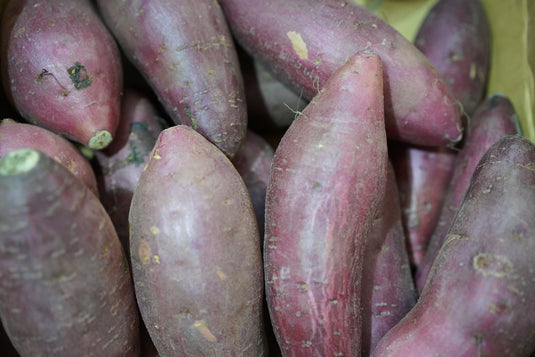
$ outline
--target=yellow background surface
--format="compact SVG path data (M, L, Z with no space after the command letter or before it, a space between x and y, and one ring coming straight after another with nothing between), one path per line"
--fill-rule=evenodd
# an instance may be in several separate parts
M534 78L535 70L535 0L481 0L487 12L492 34L492 51L491 66L488 81L488 94L501 93L509 97L519 117L524 136L535 142L535 82ZM353 0L358 3L366 6L384 20L390 24L411 41L413 41L420 25L430 8L435 4L438 0Z

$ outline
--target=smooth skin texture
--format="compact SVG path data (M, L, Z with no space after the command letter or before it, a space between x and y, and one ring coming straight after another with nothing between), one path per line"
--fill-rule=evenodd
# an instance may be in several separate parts
M89 0L19 0L7 2L2 21L2 75L3 85L8 97L22 117L27 121L44 127L95 150L102 149L112 142L119 119L120 99L123 81L122 65L119 50L112 36L100 19Z
M372 50L381 57L383 64L385 122L389 138L427 146L440 146L460 141L462 135L462 125L457 104L440 76L421 52L411 43L389 25L364 7L348 1L322 0L274 0L270 1L256 0L221 0L220 2L236 41L254 58L306 100L311 100L325 84L331 74L359 50Z
M120 45L125 55L143 76L161 102L167 113L175 124L187 125L195 129L223 151L230 159L234 156L244 140L247 126L247 111L242 77L236 50L225 18L217 2L210 0L190 0L184 1L156 0L147 1L143 0L126 1L114 0L99 0L97 3L104 19Z
M444 195L443 202L437 224L430 237L422 260L415 274L416 287L420 293L426 282L433 263L437 256L438 252L446 239L447 232L456 214L477 164L488 148L502 137L506 135L520 134L519 123L514 107L508 97L500 94L494 94L486 98L479 106L472 118L467 128L465 139L462 147L457 155L451 180Z
M535 349L535 315L531 313L535 308L535 301L532 297L535 292L535 267L533 257L535 242L533 227L535 220L535 147L529 140L520 136L505 136L490 147L482 157L475 169L463 200L430 272L427 282L416 305L379 343L372 356L432 356L436 355L453 356L528 357Z
M225 154L203 136L187 126L177 125L161 132L134 192L129 216L130 230L130 247L133 276L138 304L145 324L155 346L162 356L264 356L266 347L263 320L263 301L264 293L260 241L252 203L243 180Z
M61 136L51 131L33 124L18 122L8 118L0 120L0 158L14 150L24 148L33 148L42 152L48 155L68 168L70 172L80 179L95 195L99 196L99 194L96 176L88 160L73 143Z
M139 318L130 271L125 255L110 218L96 196L76 177L61 164L37 150L25 148L13 151L0 159L0 274L0 317L9 338L21 356L139 356Z

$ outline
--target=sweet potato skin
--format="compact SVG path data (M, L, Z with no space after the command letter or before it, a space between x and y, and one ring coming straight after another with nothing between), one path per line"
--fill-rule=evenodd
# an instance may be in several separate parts
M446 238L445 237L458 209L477 163L492 144L499 140L502 136L520 134L519 124L515 109L508 97L500 94L494 94L486 98L478 107L467 127L461 149L457 155L451 180L444 195L444 200L437 223L428 242L424 256L415 273L416 288L421 292L426 281L433 262Z
M490 147L478 163L459 209L430 273L428 280L416 305L399 324L394 327L380 342L373 356L431 356L435 355L456 356L529 356L535 348L535 316L532 312L535 307L535 301L532 297L535 292L535 271L533 257L535 238L532 231L535 220L535 147L528 139L518 136L505 136Z
M300 94L296 92L286 84L277 79L267 68L238 46L237 46L246 97L248 114L248 127L258 132L283 131L287 129L296 116L296 113L301 111L308 103Z
M0 157L4 156L8 153L14 150L24 148L33 148L42 152L48 155L68 168L70 172L80 179L95 195L99 195L96 177L90 163L71 142L56 133L35 125L27 123L19 122L7 118L0 121Z
M101 194L101 201L113 222L124 249L128 252L129 230L128 218L132 196L140 176L150 156L151 152L159 134L167 125L148 97L144 96L142 92L128 88L123 95L121 106L121 115L115 139L108 147L103 150L95 152L95 169L97 173L99 188Z
M254 60L254 68L258 81L261 99L264 103L269 117L275 128L287 128L295 118L297 113L301 111L309 102L304 100L301 95L297 93L273 76L271 72L256 60Z
M454 98L460 101L463 111L468 115L472 115L484 97L490 64L491 52L491 34L489 22L483 5L480 0L439 0L429 11L421 25L414 41L415 45L430 61L437 71L444 79Z
M377 52L383 61L384 75L384 94L387 134L391 138L428 146L438 146L460 140L462 133L462 124L457 106L442 79L423 55L407 40L390 26L367 9L352 2L325 0L272 1L252 0L222 0L220 2L237 42L282 81L291 87L306 100L310 100L325 83L331 74L358 50L371 50Z
M361 52L354 55L331 79L296 119L280 141L273 160L267 192L264 250L264 266L268 306L275 334L284 356L299 356L360 355L361 314L360 287L365 241L384 193L386 177L387 147L383 117L382 76L380 57L371 52ZM353 100L358 93L359 103Z
M265 212L266 194L272 160L274 155L274 151L271 145L261 136L249 128L244 141L237 154L233 157L232 162L238 172L244 181L248 191L254 210L260 238L259 242L262 249L265 226ZM280 356L280 350L274 334L266 305L264 303L264 313L268 351L268 356Z
M26 0L22 1L8 1L2 21L2 78L4 87L9 97L23 118L32 123L40 125L89 147L95 149L102 149L111 142L118 123L122 85L122 67L117 45L88 0L49 0L43 1Z
M107 148L94 152L94 165L101 194L101 202L108 213L113 223L124 250L129 253L129 226L128 219L132 197L139 178L147 162L159 134L168 124L160 115L151 99L143 89L130 86L125 88L121 103L121 114L114 141ZM140 317L140 348L142 357L157 357L158 353L151 339L143 322ZM130 262L130 253L126 256Z
M148 331L159 353L164 356L239 356L243 355L264 356L265 340L263 329L263 276L259 238L252 205L243 181L226 156L203 136L187 126L177 125L162 131L155 145L145 171L143 171L133 195L129 219L131 229L130 246L133 276L138 304Z
M410 311L416 302L417 296L406 246L406 241L402 223L401 206L393 167L390 162L388 166L386 189L383 203L378 215L374 222L364 257L364 264L362 289L363 293L363 313L362 356L369 356L381 338Z
M0 197L2 209L0 213L0 314L4 328L16 349L23 356L139 356L138 314L131 277L125 256L110 219L95 195L62 165L48 156L33 149L18 149L0 159ZM19 171L13 171L13 166L6 163L17 160ZM20 162L29 163L22 172ZM20 161L21 155L29 159Z
M389 147L389 155L393 163L400 197L402 220L406 236L406 242L411 265L414 269L421 263L429 240L438 221L444 198L445 193L453 173L455 160L457 153L455 149L444 146L438 147L426 147L413 145L405 143L392 143Z
M247 116L243 83L236 51L225 19L217 2L206 0L175 1L161 0L146 1L138 0L125 2L116 0L98 0L97 4L105 21L116 38L126 56L136 67L145 78L156 94L174 123L187 125L197 130L229 156L233 157L243 141L246 132Z
M272 160L274 155L274 151L270 144L261 136L252 130L248 130L243 144L238 152L232 160L233 164L244 181L250 196L255 214L259 231L259 235L262 241L264 236L265 216L265 209L266 193Z

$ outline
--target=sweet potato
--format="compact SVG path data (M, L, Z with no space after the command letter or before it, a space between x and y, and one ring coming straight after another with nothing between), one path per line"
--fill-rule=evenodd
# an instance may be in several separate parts
M132 89L126 89L122 99L120 120L115 139L106 149L95 152L95 163L102 203L110 216L125 250L128 252L129 230L128 217L132 196L140 176L149 158L151 152L159 134L168 125L160 116L152 102L140 92Z
M126 56L136 67L156 93L174 123L188 125L206 137L230 157L234 156L245 136L247 121L246 105L242 79L236 51L226 22L218 3L210 0L168 1L159 0L141 1L98 0L97 2L105 21L116 38Z
M296 117L296 113L302 110L309 103L298 93L296 93L286 85L273 76L271 72L256 59L254 65L255 71L258 78L258 82L260 93L265 104L269 117L274 124L276 128L287 128Z
M277 131L285 131L296 117L296 113L302 110L308 102L292 89L273 76L268 69L257 60L253 58L241 48L237 46L241 70L244 83L248 115L248 127L256 131L262 133Z
M390 138L428 146L439 146L460 140L462 132L459 110L444 82L421 52L409 41L366 8L352 2L329 0L271 0L221 0L220 2L236 40L243 48L273 73L277 78L291 87L306 100L310 100L324 85L329 76L353 54L359 50L372 50L379 54L383 62L384 72L384 99L387 133Z
M405 231L411 267L416 268L422 261L428 241L437 223L446 191L454 169L454 164L457 152L455 149L444 146L438 147L427 147L417 146L405 143L392 143L389 147L389 154L394 166L400 199L403 226Z
M262 137L249 129L243 143L239 150L232 160L233 164L244 181L248 191L254 210L258 227L260 240L259 241L261 249L263 247L263 243L265 219L265 210L266 192L271 164L273 159L274 151L270 144ZM264 313L266 332L266 338L269 356L280 356L280 350L273 331L266 305L264 303Z
M414 41L415 46L428 58L437 71L444 79L448 87L456 99L461 103L463 112L470 116L473 114L484 97L490 65L491 51L491 34L489 22L483 5L480 0L440 0L430 9L419 28Z
M121 114L114 141L108 147L94 153L94 160L102 203L109 215L113 223L124 250L129 253L129 227L128 218L132 196L142 171L147 163L150 154L160 132L167 127L167 123L159 114L156 108L142 90L128 87L124 90L121 105ZM141 357L158 357L157 351L141 319L140 324L140 339ZM130 254L126 257L130 260Z
M515 109L508 97L500 94L494 94L486 98L478 107L467 127L462 147L457 156L452 177L445 193L438 221L429 239L424 256L415 274L416 285L419 292L421 292L426 281L431 267L437 255L439 250L446 238L446 234L455 216L474 170L477 164L483 155L491 145L505 135L520 134L519 124Z
M110 219L97 197L77 178L58 162L34 149L24 148L10 152L0 160L0 302L0 317L8 336L21 356L139 356L138 314L132 281L127 262L118 238Z
M130 246L133 276L138 304L148 331L159 353L164 356L263 356L265 347L265 337L263 326L263 282L261 253L258 232L252 205L243 180L223 152L189 126L176 125L161 132L152 152L146 168L141 175L133 195L129 218L130 226Z
M268 306L275 333L284 356L358 356L361 348L361 284L364 249L368 235L385 191L387 152L386 134L384 125L382 64L379 55L369 51L355 53L329 80L287 130L275 152L267 188L264 251L264 266Z
M120 93L122 89L122 69L119 52L116 43L98 16L89 0L46 0L42 1L28 0L8 1L2 21L2 81L7 94L23 118L30 122L47 128L93 149L102 149L112 141L119 118L120 100Z
M395 324L401 320L414 305L417 297L405 242L405 236L402 222L401 207L397 185L392 164L388 168L385 196L377 218L375 219L364 256L364 264L362 290L363 311L362 346L361 356L369 356L378 342Z
M535 222L535 146L527 139L520 136L505 136L490 147L482 157L475 169L463 200L430 272L428 280L416 305L400 322L383 337L374 353L373 357L388 356L512 356L516 357L529 356L535 348L535 306L535 262L532 257L535 246L535 237L532 230Z
M7 118L0 121L0 158L14 150L24 148L33 148L42 152L48 155L68 168L70 172L80 179L95 195L99 195L96 177L90 163L71 142L56 133L32 124L19 122Z
M265 200L271 164L274 155L274 151L270 144L262 137L249 129L242 147L231 161L243 179L251 199L255 214L259 231L260 238L263 239L264 233Z

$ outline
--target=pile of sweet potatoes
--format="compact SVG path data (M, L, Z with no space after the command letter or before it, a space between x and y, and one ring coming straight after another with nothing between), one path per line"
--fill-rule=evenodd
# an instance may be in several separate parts
M0 59L2 88L0 101L0 349L2 356L521 356L535 354L535 233L535 145L522 134L514 106L504 94L486 92L492 36L481 0L437 0L412 43L364 6L340 0L194 0L175 2L163 0L9 0L1 2Z

